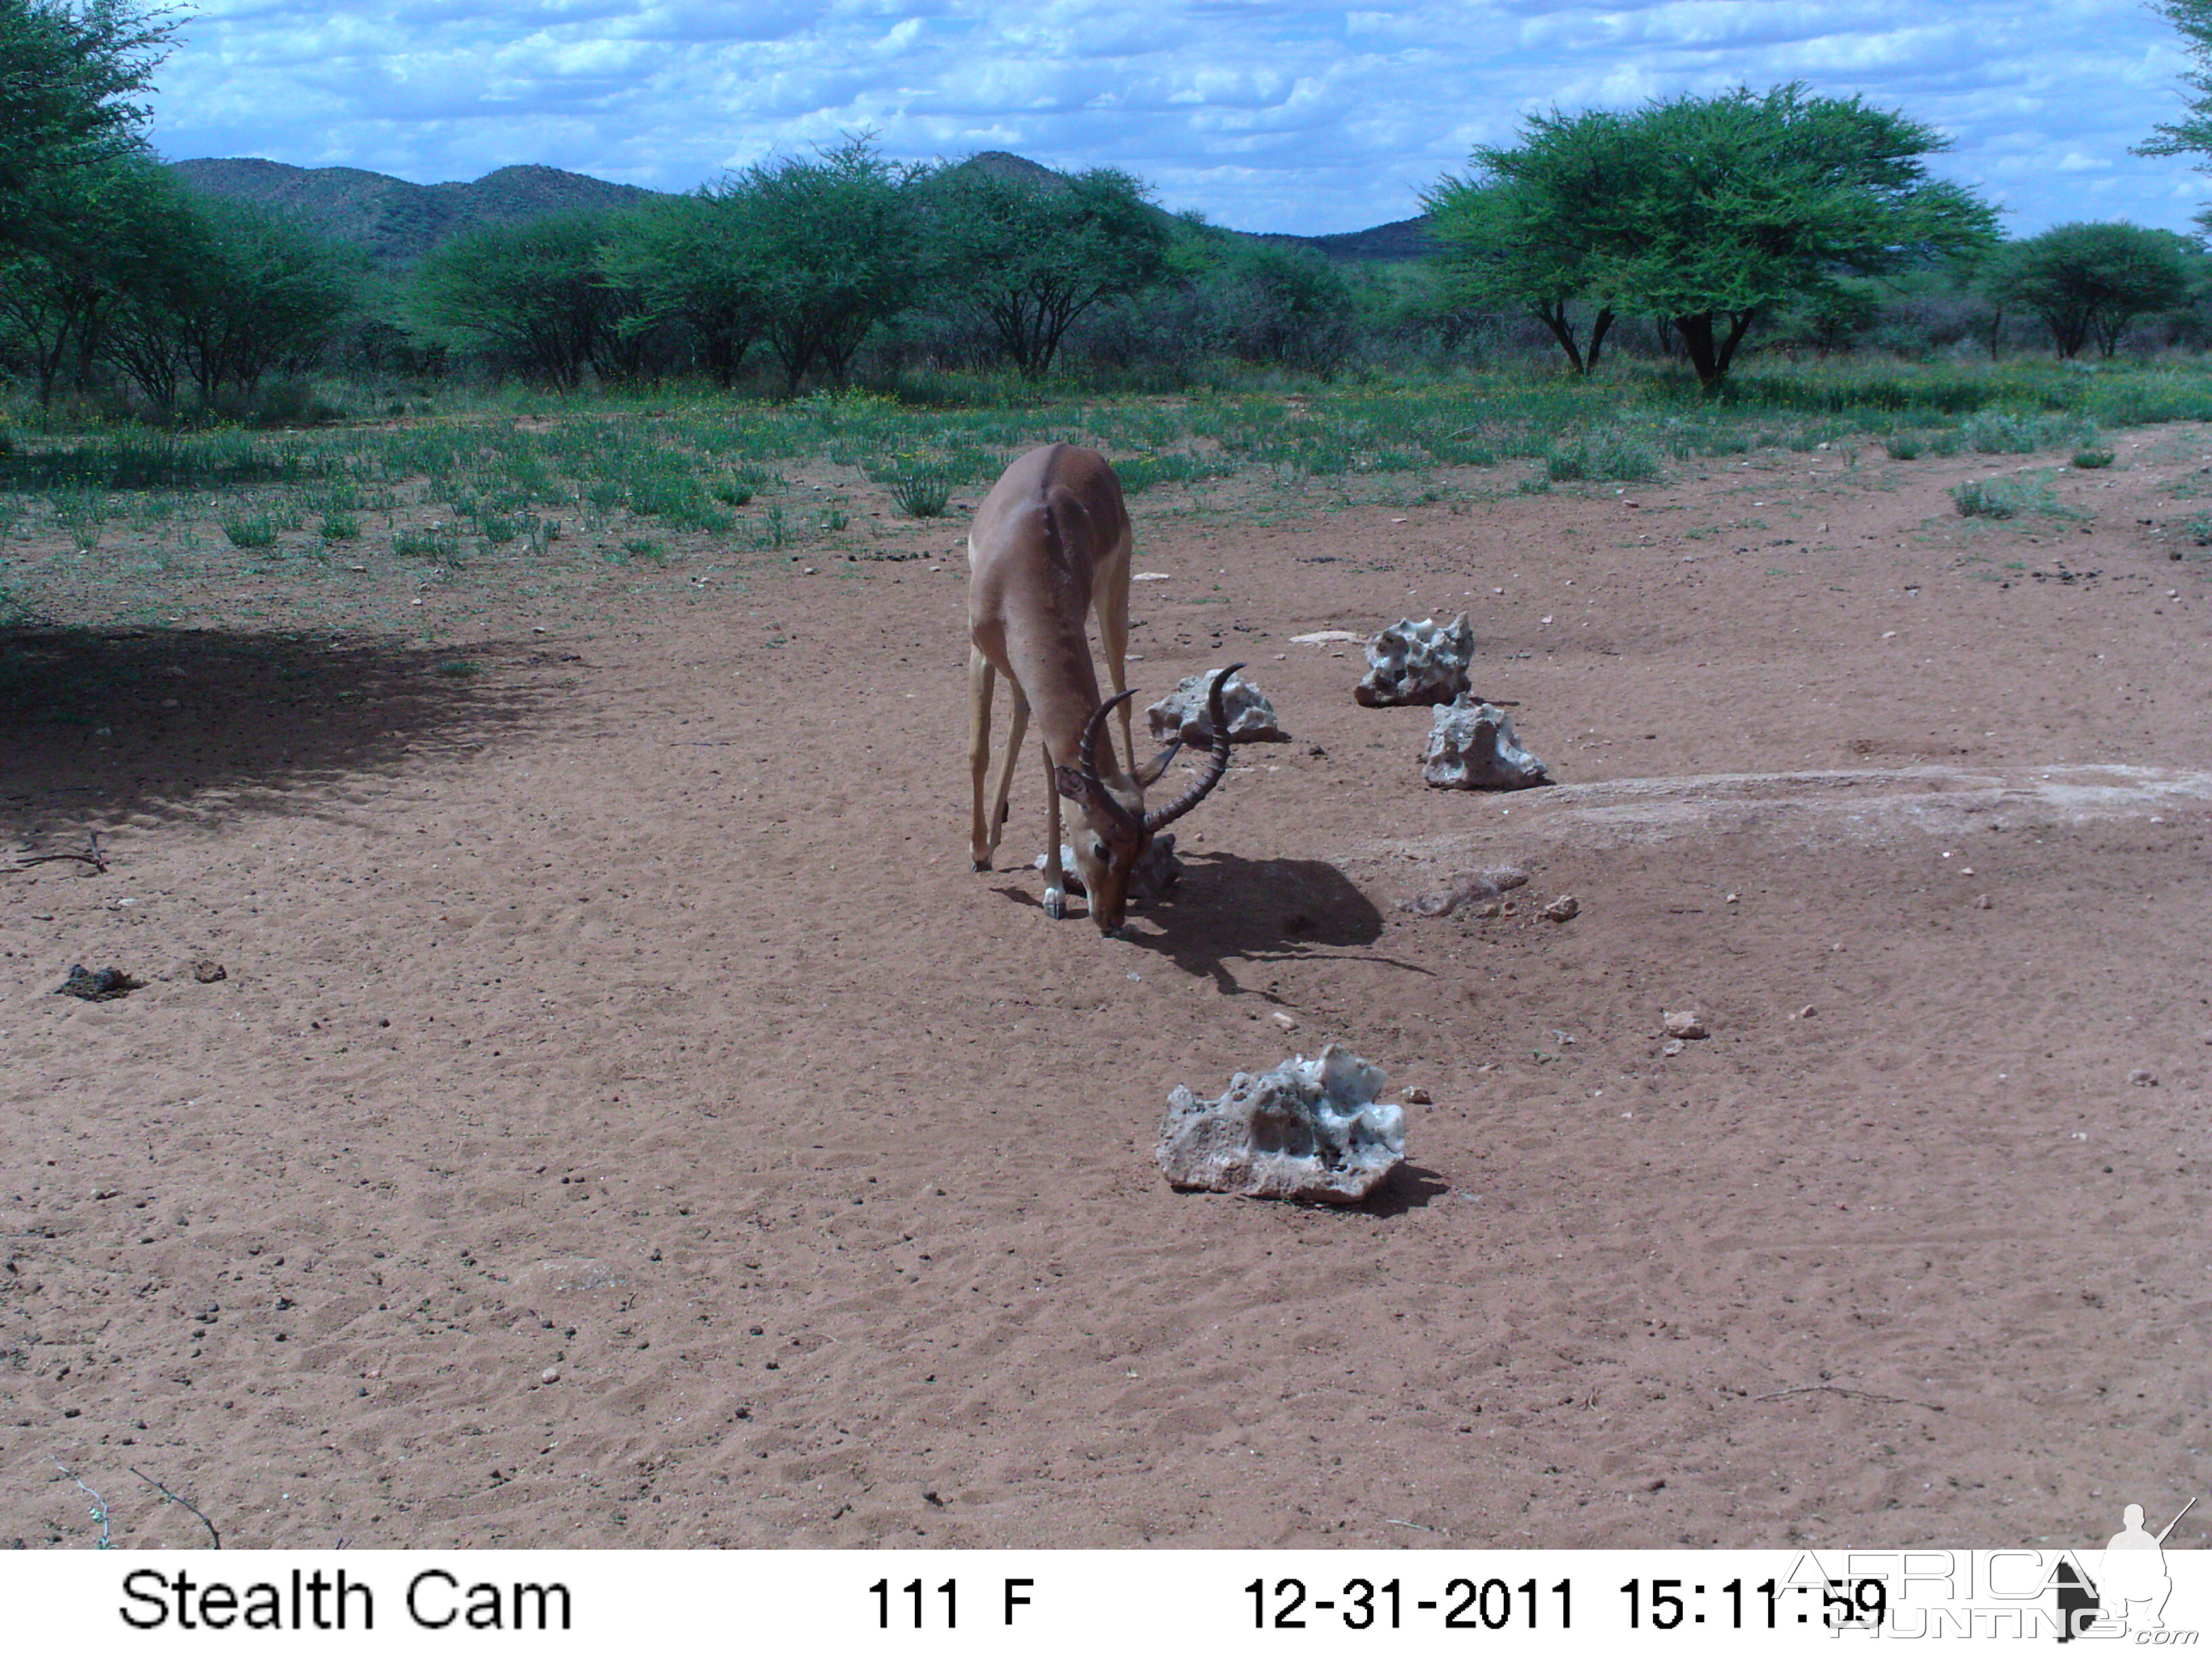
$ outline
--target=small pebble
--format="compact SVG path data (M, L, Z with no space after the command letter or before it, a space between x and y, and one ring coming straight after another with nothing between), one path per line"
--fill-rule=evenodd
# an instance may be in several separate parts
M1563 894L1544 908L1541 915L1555 922L1563 923L1574 918L1579 912L1579 901L1573 894Z
M1678 1055L1684 1052L1686 1045L1680 1039L1670 1039L1662 1046L1662 1055L1671 1057Z
M1987 909L1992 908L1992 901L1990 896L1985 893L1977 896L1973 902L1973 908L1979 909Z
M1298 1028L1298 1021L1291 1016L1280 1011L1276 1011L1272 1015L1273 1020L1282 1029L1286 1031L1293 1030Z
M2140 1086L2158 1086L2158 1079L2151 1071L2143 1067L2136 1067L2130 1072L2128 1080L2130 1085Z
M556 1383L560 1380L561 1373L557 1366L548 1366L541 1373L541 1382L550 1385Z
M1802 1007L1795 1017L1799 1019L1808 1019L1817 1017L1817 1009L1815 1006L1808 1004Z
M1401 1099L1407 1103L1425 1105L1432 1103L1432 1097L1426 1089L1417 1086L1410 1086L1401 1091Z
M1709 1034L1695 1010L1668 1011L1662 1014L1662 1023L1668 1036L1674 1038L1689 1040L1702 1039Z

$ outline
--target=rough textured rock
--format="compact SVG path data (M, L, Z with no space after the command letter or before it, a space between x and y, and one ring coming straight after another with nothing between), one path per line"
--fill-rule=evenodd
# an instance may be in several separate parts
M1210 748L1214 738L1206 708L1212 675L1208 673L1187 677L1170 695L1147 709L1147 719L1153 739L1165 743L1179 738L1188 745ZM1231 742L1287 741L1271 702L1258 688L1238 675L1232 675L1223 687L1223 702Z
M1432 787L1468 789L1515 789L1543 783L1549 779L1547 765L1517 744L1510 718L1503 710L1489 703L1474 703L1463 696L1449 707L1437 708L1423 765L1425 781Z
M1574 894L1562 894L1544 908L1541 913L1547 919L1562 923L1571 920L1579 914L1579 901Z
M1377 633L1364 647L1369 670L1353 692L1358 703L1371 707L1449 703L1471 692L1469 672L1474 641L1464 612L1448 625L1439 625L1431 618L1417 623L1405 619Z
M1665 1011L1662 1016L1663 1029L1670 1037L1686 1040L1704 1039L1708 1034L1707 1029L1696 1010Z
M1496 866L1476 871L1448 887L1400 902L1401 908L1425 916L1447 916L1461 906L1492 899L1528 883L1528 875L1510 866Z
M72 995L88 1000L106 1000L122 998L133 990L143 988L143 983L120 969L110 968L95 972L88 970L82 964L76 964L55 994Z
M1169 830L1157 836L1132 868L1130 894L1139 901L1155 901L1169 893L1179 882L1186 868L1176 854L1176 835ZM1078 896L1085 892L1071 846L1061 844L1061 865L1066 891ZM1032 862L1033 868L1042 871L1046 864L1045 855L1040 854Z
M1312 1061L1300 1056L1262 1074L1237 1073L1220 1099L1208 1101L1180 1085L1170 1094L1154 1156L1175 1188L1338 1204L1355 1203L1372 1192L1406 1158L1402 1108L1376 1098L1388 1079L1380 1069L1332 1042Z

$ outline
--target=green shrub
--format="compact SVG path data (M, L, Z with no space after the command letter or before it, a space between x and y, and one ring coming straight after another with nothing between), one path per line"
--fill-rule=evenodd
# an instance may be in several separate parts
M947 471L929 465L900 466L887 482L893 502L906 516L916 519L930 519L945 515L956 481Z
M2094 470L2109 467L2115 459L2114 452L2108 448L2098 447L2088 447L2077 450L2071 458L2071 465L2079 469Z
M242 549L270 547L275 544L278 532L278 525L274 516L265 513L222 517L218 521L225 535L233 546Z
M1987 480L1968 480L1954 487L1950 493L1960 516L2009 519L2027 512L2070 516L2052 495L2048 477L2023 476Z
M1595 481L1644 482L1658 477L1662 471L1661 456L1652 445L1615 428L1602 428L1553 446L1546 459L1546 474L1552 482Z
M325 510L319 533L325 541L356 539L362 532L359 518L350 512L340 510Z
M2037 447L2034 423L2026 418L1984 410L1970 416L1962 428L1962 439L1977 452L1985 453L2032 453Z
M458 564L462 557L459 532L450 525L440 524L420 529L410 529L394 532L393 551L398 556L427 558L446 564Z
M106 493L96 488L65 488L56 492L52 498L54 514L75 546L88 552L99 544L106 515Z
M1905 433L1891 434L1885 441L1885 448L1892 459L1910 460L1918 458L1923 453L1923 441L1916 434Z

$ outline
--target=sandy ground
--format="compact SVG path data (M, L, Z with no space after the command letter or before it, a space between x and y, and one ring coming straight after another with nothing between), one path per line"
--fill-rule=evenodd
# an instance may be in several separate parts
M1659 484L1297 510L1139 497L1135 680L1149 699L1200 667L1245 658L1295 740L1252 747L1182 830L1188 880L1119 943L1042 914L1036 874L967 867L963 562L822 562L488 629L459 673L451 650L204 631L54 639L56 684L103 685L77 723L12 719L0 739L0 824L17 848L63 851L97 829L112 867L51 862L1 878L0 1540L84 1547L97 1532L57 1459L107 1498L118 1543L192 1547L204 1529L149 1481L191 1498L236 1546L2094 1545L2132 1500L2160 1519L2212 1485L2212 1248L2206 1216L2212 926L2212 569L2183 531L2212 433L2161 428L2122 437L2118 465L2056 481L2081 518L1962 520L1946 492L2025 458L1890 460L1878 447L1704 464ZM1336 1212L1170 1192L1150 1158L1164 1100L1339 1039L1434 1101L1409 1108L1412 1163L1377 1200ZM1477 686L1504 700L1559 787L1502 797L1429 791L1418 773L1428 712L1357 708L1358 650L1289 637L1466 608L1478 634ZM1421 916L1403 902L1500 863L1531 872L1510 915ZM149 981L105 1004L53 994L74 963ZM1008 850L1041 851L1042 793L1023 769ZM1711 1034L1665 1054L1661 1012L1690 1007ZM884 532L941 552L957 526ZM2203 1505L2168 1547L2203 1545Z

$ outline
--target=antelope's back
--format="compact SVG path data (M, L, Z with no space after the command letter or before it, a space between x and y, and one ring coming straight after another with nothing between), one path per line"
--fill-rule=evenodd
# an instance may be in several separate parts
M971 625L1004 617L1006 592L1049 592L1078 623L1091 606L1093 574L1106 555L1127 545L1128 521L1120 482L1104 457L1088 448L1058 442L1032 450L1012 461L979 506L969 539Z

